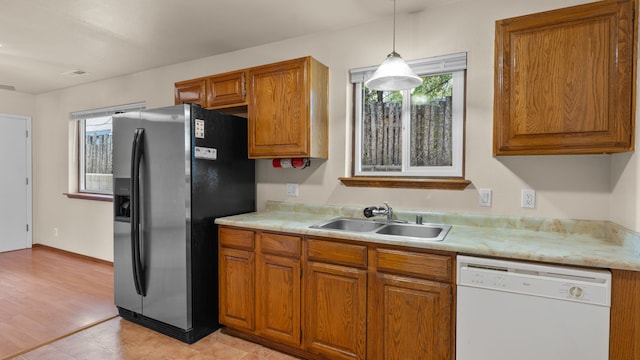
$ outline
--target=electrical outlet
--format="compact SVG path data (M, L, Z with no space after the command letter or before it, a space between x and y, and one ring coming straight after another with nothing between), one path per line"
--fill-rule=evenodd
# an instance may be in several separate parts
M522 189L521 207L524 208L535 208L536 197L535 190L529 189Z
M54 237L58 237L58 228L56 227L54 227L53 231Z
M492 201L492 189L478 189L479 193L479 205L482 207L491 207Z
M286 192L288 196L297 197L299 194L298 184L286 184Z

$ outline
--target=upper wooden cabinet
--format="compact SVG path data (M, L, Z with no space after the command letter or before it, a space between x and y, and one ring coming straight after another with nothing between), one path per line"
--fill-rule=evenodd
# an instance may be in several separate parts
M246 71L236 71L209 77L207 78L206 93L207 101L206 108L214 109L223 106L239 106L246 105L246 98L245 81Z
M495 45L494 155L565 154L606 153L630 151L634 148L635 86L637 53L634 17L636 0L602 1L546 12L497 21Z
M190 103L197 104L203 107L207 106L206 105L206 80L203 78L199 78L175 83L174 90L174 94L175 104L177 105L185 103Z
M246 70L241 70L221 74L178 82L174 83L174 99L176 105L184 103L194 103L208 109L222 109L246 106Z
M295 157L308 158L328 158L328 68L310 56L277 63L189 80L175 83L175 105L186 102L198 104L208 109L214 109L228 113L248 117L248 127L249 158L291 158Z
M311 57L306 57L249 69L248 140L250 158L276 158L305 157L328 158L328 68Z

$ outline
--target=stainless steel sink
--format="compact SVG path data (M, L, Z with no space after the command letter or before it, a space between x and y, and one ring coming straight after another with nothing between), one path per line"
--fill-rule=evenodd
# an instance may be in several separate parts
M341 217L339 218L333 219L323 223L316 224L311 226L312 228L325 229L338 230L356 232L369 232L377 229L386 225L383 223L375 222L371 220L363 219Z
M450 229L451 225L433 224L423 224L419 225L407 224L388 224L375 232L382 235L389 235L407 237L426 239L430 241L442 241Z
M354 218L340 217L310 226L312 228L330 230L335 230L348 232L367 233L412 238L417 240L430 241L442 241L445 237L451 228L451 225L437 224L428 223L422 224L417 224L401 223Z

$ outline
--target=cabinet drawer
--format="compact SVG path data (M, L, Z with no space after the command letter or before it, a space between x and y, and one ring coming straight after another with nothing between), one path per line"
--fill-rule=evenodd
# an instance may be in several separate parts
M350 244L346 244L337 242L314 239L309 239L307 242L307 256L309 260L342 265L350 265L360 267L367 267L367 250L366 246Z
M205 79L200 78L196 79L178 82L175 83L174 92L174 99L175 105L186 103L192 103L197 104L201 106L205 106L206 96L206 83Z
M270 253L275 255L300 257L301 251L301 238L297 236L293 236L264 232L263 233L259 233L260 245L262 253Z
M383 271L435 279L449 281L452 275L452 259L450 256L403 251L402 250L380 249L376 250L377 267L378 271Z
M245 71L238 71L209 77L207 80L207 108L219 106L236 104L239 105L245 104Z
M221 246L226 247L243 249L247 249L251 250L254 249L254 232L249 230L234 229L230 228L223 227L219 227L219 241Z

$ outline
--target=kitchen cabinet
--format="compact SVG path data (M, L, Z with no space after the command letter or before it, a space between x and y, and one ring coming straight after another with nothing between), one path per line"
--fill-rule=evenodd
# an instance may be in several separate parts
M452 330L453 308L453 285L452 281L454 259L451 254L434 254L385 248L375 249L376 277L371 296L369 327L369 359L419 359L438 360L453 359L454 337Z
M220 298L220 320L230 334L251 340L303 358L312 359L413 359L453 360L454 339L453 284L454 254L333 239L219 226Z
M234 328L253 332L255 328L255 244L253 231L220 227L219 232L219 322Z
M206 92L207 103L206 101L206 108L211 109L215 109L233 106L242 106L246 105L246 94L245 81L246 71L235 71L208 77L207 79Z
M306 315L305 342L307 351L333 359L366 359L367 281L367 246L340 243L318 239L307 239L307 264L305 270L306 293L305 310Z
M208 109L212 109L230 113L246 113L247 98L246 97L246 70L240 70L204 77L174 83L174 100L176 105L184 103L194 103Z
M200 78L175 83L174 88L174 96L175 104L177 105L185 103L191 103L206 107L206 79Z
M634 149L635 88L637 52L636 48L635 1L631 0L602 1L497 21L495 38L494 127L493 151L495 155L565 154L610 153L630 151Z
M224 227L219 227L219 273L220 323L232 329L272 341L276 343L299 347L301 339L300 311L301 299L301 266L300 262L301 248L301 238L297 236Z
M249 158L281 158L302 157L327 158L328 154L328 67L310 57L296 59L252 68L248 70L249 91L248 114Z
M301 248L301 237L264 232L256 233L258 251L256 271L256 334L277 342L299 347L301 339L300 309L301 303L301 266L300 262Z
M198 104L205 108L248 117L248 152L250 158L328 158L328 68L310 56L296 59L178 82L175 83L175 105L187 102Z
M637 294L640 294L640 272L612 269L611 317L610 339L609 350L609 360L640 359L640 299Z

